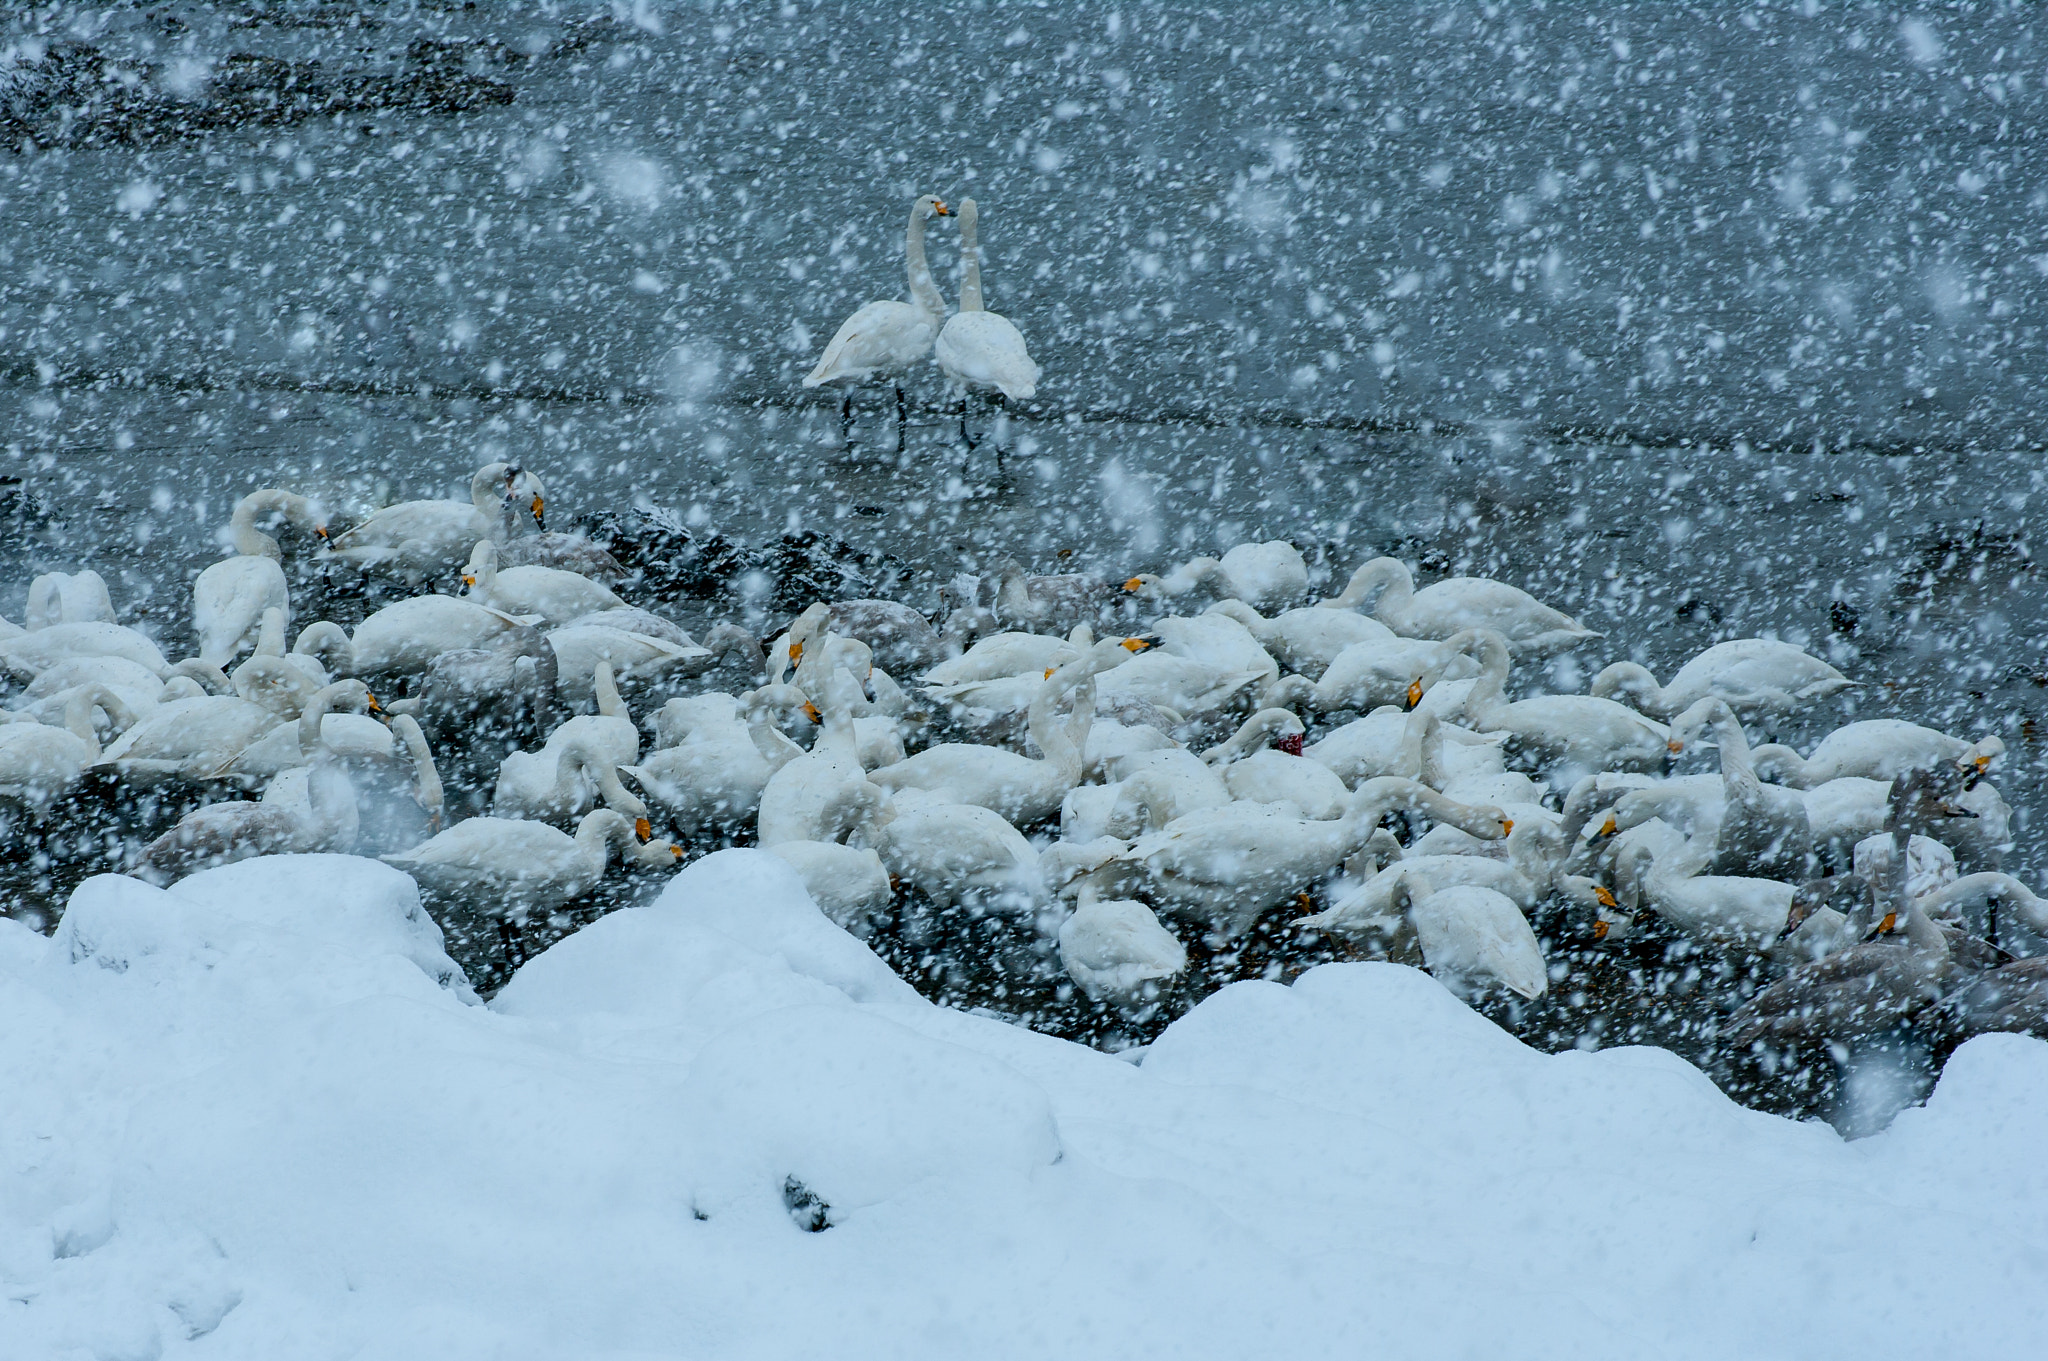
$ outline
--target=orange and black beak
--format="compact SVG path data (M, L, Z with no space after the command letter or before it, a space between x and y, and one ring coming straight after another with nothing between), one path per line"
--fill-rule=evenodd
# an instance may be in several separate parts
M530 508L538 529L544 530L544 498L537 494L532 500Z
M1417 706L1424 693L1424 689L1419 678L1411 682L1406 693L1407 708L1411 710Z

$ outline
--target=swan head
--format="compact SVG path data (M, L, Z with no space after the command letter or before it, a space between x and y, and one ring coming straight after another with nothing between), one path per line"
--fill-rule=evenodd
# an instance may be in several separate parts
M536 474L513 465L508 471L505 494L508 501L515 503L523 502L533 517L538 530L545 531L544 519L545 497L543 484Z
M915 203L920 213L939 217L956 216L955 212L947 206L943 200L934 195L923 195ZM962 205L963 211L973 200L965 200Z

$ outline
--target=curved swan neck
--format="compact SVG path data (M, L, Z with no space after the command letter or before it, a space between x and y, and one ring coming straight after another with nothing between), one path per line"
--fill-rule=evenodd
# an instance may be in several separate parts
M483 466L473 475L470 488L472 504L494 522L508 492L513 471L508 463L494 462Z
M1300 727L1300 720L1290 711L1283 708L1266 708L1248 718L1230 738L1202 754L1202 759L1213 765L1227 765L1292 727Z
M597 710L601 716L625 718L630 721L631 715L618 690L613 669L608 660L599 660L596 664L593 678Z
M1410 713L1407 719L1403 737L1404 765L1417 771L1417 778L1424 784L1439 790L1448 782L1449 776L1443 764L1443 740L1441 719L1432 712Z
M1113 638L1100 641L1078 658L1058 668L1041 686L1027 713L1027 729L1047 760L1077 783L1084 769L1085 730L1082 744L1071 742L1064 726L1054 721L1054 708L1061 695L1127 659L1122 639ZM1091 727L1095 699L1093 686L1089 685L1086 700ZM1076 695L1077 713L1083 699Z
M1475 630L1472 641L1478 648L1482 674L1467 698L1465 710L1483 725L1493 722L1493 715L1506 704L1505 689L1510 660L1509 651L1503 637L1494 630Z
M243 496L236 504L230 520L230 533L236 552L246 556L262 556L277 560L281 559L280 545L274 537L256 528L255 523L259 515L280 514L295 523L311 523L311 505L304 497L279 489L262 489Z
M921 197L912 207L906 231L906 261L909 285L913 300L921 309L936 316L943 316L945 309L944 300L936 285L927 260L925 246L925 227L930 201Z
M353 669L353 645L347 633L337 624L327 620L320 620L304 627L298 635L292 649L293 654L316 657L332 676L344 675Z
M1725 786L1738 788L1746 792L1760 790L1760 781L1753 764L1752 754L1741 722L1725 703L1715 699L1708 718L1715 731L1720 753L1721 770Z
M134 723L136 715L123 701L104 685L94 683L80 686L67 700L64 710L64 727L86 743L90 750L92 760L97 760L102 751L93 719L94 709L104 709L114 723L124 728Z
M1273 621L1260 614L1245 602L1233 598L1213 604L1204 612L1229 618L1243 626L1260 642L1266 642L1272 633Z
M251 655L281 657L285 655L285 613L283 609L274 606L264 610L261 618L258 639Z
M444 791L431 750L421 727L411 715L402 714L394 717L390 726L406 747L414 769L416 801L437 823L444 812Z
M302 760L311 761L317 753L325 751L323 729L324 719L344 696L354 699L359 696L367 705L369 693L361 681L344 680L321 688L309 698L298 719L298 738Z
M580 738L565 744L558 760L557 771L557 787L569 785L578 770L590 777L607 807L637 817L647 817L647 808L639 798L625 789L612 762L605 758L592 741Z
M624 814L608 807L587 813L578 825L574 839L578 855L586 867L601 875L609 857L610 848L614 840L630 847L634 833L633 822Z
M1807 782L1805 776L1806 759L1790 746L1777 743L1766 743L1751 749L1750 755L1753 769L1757 771L1760 778L1768 778L1796 787L1803 787Z
M958 212L961 249L964 271L960 294L959 311L964 312L984 310L980 271L980 258L977 227L978 207L974 199L968 198L961 201ZM921 238L918 257L922 259Z
M1638 708L1654 713L1668 712L1669 708L1663 689L1652 672L1637 663L1623 661L1613 663L1602 669L1595 679L1589 693L1596 697L1609 697L1618 693L1629 697L1635 701Z
M1397 559L1383 557L1371 560L1355 569L1342 592L1337 596L1318 602L1322 607L1354 609L1372 596L1374 591L1383 588L1376 612L1384 613L1389 604L1403 611L1413 590L1412 576L1406 566Z

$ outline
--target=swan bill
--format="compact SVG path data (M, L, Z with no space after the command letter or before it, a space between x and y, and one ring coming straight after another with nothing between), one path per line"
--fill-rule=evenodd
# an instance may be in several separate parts
M1610 923L1604 920L1595 923L1592 938L1596 941L1603 941L1609 932Z
M544 498L537 495L532 499L530 508L537 528L544 531Z
M1612 891L1605 886L1596 884L1592 890L1597 902L1604 908L1613 909L1618 909L1618 902ZM1602 922L1600 934L1604 934L1606 923Z
M1419 679L1411 682L1406 692L1407 708L1412 710L1418 705L1424 693L1424 689Z
M652 840L652 827L650 819L644 817L636 818L634 826L636 836L643 844Z
M1122 588L1126 593L1135 593L1141 590L1144 585L1143 579L1139 577L1127 579Z

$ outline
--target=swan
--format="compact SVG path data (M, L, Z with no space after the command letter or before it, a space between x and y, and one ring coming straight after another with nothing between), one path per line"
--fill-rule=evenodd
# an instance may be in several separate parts
M514 630L530 626L534 621L467 600L439 594L428 594L399 601L375 612L357 626L351 638L352 668L356 675L366 677L423 673L444 652L482 648Z
M1254 671L1266 682L1279 677L1279 665L1245 626L1229 616L1212 612L1196 616L1168 616L1146 626L1148 635L1159 639L1159 650L1167 655L1183 657L1225 672Z
M891 876L943 909L969 900L1021 912L1036 906L1046 898L1036 850L1006 819L984 807L940 801L915 802L907 806L899 800L893 817L877 834L875 847Z
M1954 853L1939 841L1917 834L1909 837L1902 890L1909 897L1921 900L1959 880ZM1851 855L1851 874L1868 884L1891 883L1895 839L1889 832L1879 832L1857 843ZM1928 908L1929 916L1946 916L1947 912Z
M1958 877L1915 897L1920 909L1932 918L1955 918L1966 906L1992 910L2001 905L2008 905L2018 910L2028 927L2038 934L2048 935L2048 902L2015 877L2001 872L1985 871ZM1910 870L1907 891L1911 895ZM1996 934L1995 917L1992 930Z
M109 768L131 782L145 783L176 778L205 779L280 724L297 719L315 692L306 674L283 659L253 658L236 670L235 695L211 695L164 703L142 716L101 753L94 766Z
M1512 745L1575 782L1577 773L1620 770L1643 771L1662 769L1668 757L1669 729L1614 701L1583 695L1551 695L1510 702L1504 696L1510 653L1506 641L1496 630L1475 630L1482 673L1465 704L1465 712L1480 731L1505 733Z
M599 738L586 731L568 734L562 741L551 739L539 753L510 753L500 765L493 796L492 815L498 818L553 822L575 821L601 797L606 806L638 819L648 817L647 806L621 784L613 754Z
M114 693L134 716L150 709L167 697L167 682L148 669L121 658L86 657L69 659L40 672L17 698L18 703L13 712L28 716L40 723L62 725L71 693L81 686L102 685ZM181 694L170 694L170 698L186 697Z
M1991 735L1969 743L1930 728L1899 720L1863 720L1834 730L1804 759L1794 749L1775 743L1757 747L1752 755L1762 776L1799 788L1810 788L1846 776L1890 781L1909 769L1946 764L1983 773L2005 749L2002 739Z
M601 582L619 582L631 575L609 551L580 534L545 531L506 539L502 547L498 561L503 568L534 566L568 571Z
M998 621L1011 625L1058 630L1095 625L1112 599L1112 591L1093 578L1076 574L1030 576L1019 561L1011 557L999 565L993 613Z
M1491 978L1525 999L1535 1000L1548 989L1548 970L1540 946L1521 908L1505 894L1473 880L1438 883L1442 862L1472 857L1431 857L1429 865L1403 860L1375 877L1339 906L1350 910L1346 934L1387 936L1400 941L1403 924L1412 934L1425 968L1454 991ZM1319 925L1339 909L1296 921L1296 925ZM1370 920L1357 914L1372 910Z
M907 423L907 406L901 384L901 374L930 354L945 317L945 302L934 281L927 262L924 243L926 218L951 215L942 199L925 194L914 201L906 227L905 252L911 302L880 300L862 306L839 327L813 371L802 382L807 389L835 382L845 383L841 412L841 443L850 443L853 389L878 375L891 378L897 399L898 449L903 448Z
M1176 597L1207 587L1219 600L1236 600L1261 613L1294 605L1308 593L1308 569L1298 550L1285 540L1238 544L1219 558L1197 556L1162 576L1141 573L1124 582L1124 590L1141 598Z
M1397 809L1419 812L1496 840L1513 830L1500 810L1456 804L1419 783L1395 777L1366 781L1354 794L1343 818L1316 821L1293 815L1286 805L1250 805L1238 803L1196 811L1144 835L1116 859L1142 873L1155 903L1206 921L1224 937L1240 937L1267 908L1291 901L1300 890L1325 877L1367 844L1384 814Z
M142 863L159 875L175 875L262 855L322 852L346 853L354 849L361 823L355 792L326 741L326 722L338 716L331 711L344 704L357 714L375 706L364 683L350 678L323 688L309 702L295 727L311 762L278 775L260 801L236 801L207 805L191 812L142 851Z
M209 773L208 778L265 781L288 769L309 763L318 753L347 763L397 765L398 743L391 729L373 716L381 707L360 681L342 681L318 690L295 722L282 722ZM352 706L336 713L333 701L322 704L319 696L331 693L347 700ZM358 690L365 700L361 708L353 707ZM317 727L312 723L317 704L320 717Z
M1326 767L1349 787L1369 778L1389 775L1422 780L1425 768L1424 749L1434 716L1430 714L1404 711L1399 705L1384 705L1325 734L1319 741L1304 746L1301 755Z
M1284 710L1269 710L1249 717L1231 738L1200 755L1174 745L1128 751L1104 762L1105 785L1080 785L1068 792L1061 806L1061 836L1068 841L1089 841L1105 836L1129 837L1148 826L1156 829L1190 812L1231 803L1233 795L1222 773L1225 765L1275 734L1299 729L1299 721Z
M1188 717L1197 717L1229 706L1248 690L1267 682L1268 673L1262 669L1232 669L1156 649L1145 651L1106 671L1098 682L1098 703L1108 708L1134 702Z
M35 576L28 591L24 618L25 629L34 632L57 624L99 623L114 624L116 617L105 581L97 572L87 569L74 574L48 573Z
M635 606L620 604L579 615L556 627L565 628L601 626L644 635L683 646L696 646L695 641L681 626L666 618ZM714 630L730 630L751 641L757 653L760 642L736 626L720 624Z
M515 926L534 912L547 912L588 894L603 877L613 845L627 847L627 863L642 866L671 865L682 857L682 847L659 841L638 843L634 821L616 810L598 809L584 816L573 837L546 823L491 817L467 818L414 848L378 857L411 875L423 888L472 903Z
M821 912L846 931L858 937L870 938L894 908L894 887L878 853L874 849L832 842L794 840L763 847L766 852L786 862L805 883L806 889Z
M1726 947L1746 948L1763 954L1777 949L1792 906L1794 885L1770 879L1696 874L1699 858L1682 859L1673 851L1638 842L1616 852L1614 869L1615 893L1622 911L1632 918L1652 910L1685 934Z
M1726 641L1708 648L1681 667L1668 686L1658 686L1654 674L1634 662L1615 662L1600 670L1590 690L1597 697L1621 696L1649 715L1666 721L1707 697L1720 697L1741 717L1792 713L1854 684L1833 667L1789 643L1751 638Z
M676 830L688 836L707 829L735 827L756 817L762 790L773 771L804 751L769 728L771 748L779 740L778 760L771 764L749 730L752 706L768 702L753 691L745 700L721 693L672 700L650 721L658 747L638 763L620 766L620 774L634 782L665 814ZM797 703L807 702L792 687L781 687L794 695Z
M547 627L561 626L594 612L625 607L625 602L605 586L573 572L542 566L519 566L500 569L498 545L488 538L477 540L461 580L478 601L511 614L539 616Z
M1084 883L1079 890L1076 909L1060 926L1057 940L1064 970L1091 1000L1125 1006L1139 1005L1157 996L1157 985L1182 973L1189 963L1186 948L1143 903L1128 899L1102 900L1093 885Z
M215 666L226 667L244 648L253 646L267 610L289 611L289 593L277 539L257 527L258 517L272 517L324 536L324 527L307 498L279 489L269 488L247 493L236 502L228 529L235 555L204 568L193 585L192 617L201 659Z
M23 680L33 680L37 674L62 662L85 657L112 657L132 662L162 677L170 670L161 650L148 637L131 628L107 622L56 623L0 641L0 666Z
M1703 730L1711 729L1720 757L1722 802L1714 837L1714 852L1707 864L1708 872L1718 874L1749 873L1768 878L1805 879L1813 872L1814 840L1805 801L1799 792L1759 781L1752 764L1751 751L1739 719L1725 700L1715 695L1695 703L1674 720L1667 745L1673 753L1683 752L1698 741Z
M761 792L757 824L759 845L767 848L784 841L841 841L858 825L872 818L887 801L885 790L871 781L860 760L851 707L859 683L843 669L836 669L822 690L822 727L810 750L784 762L769 776ZM775 760L781 753L772 738L764 738L763 760ZM762 722L751 731L763 732L767 726Z
M967 426L968 391L975 388L994 388L1004 401L1033 398L1042 369L1030 356L1022 334L1006 317L984 309L981 284L977 202L969 198L961 200L958 216L964 267L958 311L945 321L934 344L932 353L942 372L959 394L960 439L970 450L978 441L969 437Z
M503 537L502 514L518 483L537 487L537 480L504 462L492 462L478 469L471 479L469 503L452 500L418 500L399 503L376 510L358 525L330 539L332 556L366 566L395 565L409 572L430 572L458 565L478 539Z
M1227 599L1210 606L1206 613L1224 615L1245 627L1273 660L1288 671L1315 680L1321 678L1338 655L1355 643L1391 643L1397 636L1381 622L1353 611L1305 607L1290 609L1269 619L1240 599Z
M583 679L594 676L598 661L609 661L618 682L651 683L671 673L691 674L709 664L714 656L711 649L693 644L677 644L666 639L604 625L580 624L550 630L545 638L557 657L560 699L578 705L594 700L594 690L584 688Z
M1235 743L1250 729L1265 738L1279 738L1280 748L1228 751L1229 743L1204 753L1204 759L1217 765L1232 799L1259 804L1290 803L1305 817L1319 820L1343 816L1351 791L1339 777L1324 766L1302 755L1303 724L1288 710L1275 708L1257 712L1231 741Z
M1505 840L1507 860L1476 854L1430 855L1402 855L1386 872L1373 877L1321 913L1297 919L1295 924L1337 934L1354 934L1379 929L1374 925L1396 913L1391 876L1394 870L1422 873L1437 890L1464 885L1480 886L1504 896L1523 914L1536 910L1552 890L1565 844L1560 829L1550 823L1518 822Z
M865 643L855 638L828 632L832 606L818 601L804 610L792 623L784 635L770 643L772 680L779 682L784 679L809 693L812 686L821 686L835 669L844 668L857 680L866 681L873 669L873 652Z
M72 687L65 701L64 724L60 727L37 722L10 722L0 725L0 800L24 804L41 813L78 782L86 769L97 763L102 750L93 719L95 708L103 709L117 725L135 720L126 703L111 689L94 683Z
M956 610L943 629L935 629L923 615L903 604L882 599L856 599L830 603L828 632L854 639L869 647L874 664L896 675L918 675L962 654L969 635L979 623L973 612Z
M614 766L631 764L638 759L640 748L639 731L619 691L610 663L600 660L593 669L592 690L597 713L569 717L549 733L544 746L550 746L574 739L589 739L606 762Z
M1125 661L1134 648L1141 651L1150 644L1138 638L1113 638L1100 641L1078 658L1059 667L1043 681L1030 707L1027 725L1031 737L1045 757L1036 760L1004 749L964 743L940 743L873 774L874 781L891 792L921 788L959 802L990 808L1015 826L1030 826L1057 814L1066 796L1083 778L1085 753L1081 745L1092 726L1096 677ZM1053 711L1060 697L1074 690L1074 711L1064 723L1056 722Z
M1467 630L1442 640L1396 639L1355 643L1338 654L1315 683L1302 676L1287 677L1267 692L1269 703L1311 703L1320 713L1349 709L1366 711L1392 703L1414 708L1428 691L1449 673L1470 670L1470 652L1479 635Z
M1516 656L1547 656L1601 636L1518 588L1486 578L1453 577L1416 591L1410 570L1396 558L1375 558L1355 570L1342 593L1319 602L1322 608L1352 609L1380 590L1374 613L1398 634L1406 637L1443 639L1466 629L1491 629L1501 634Z
M959 656L929 668L920 679L925 686L940 687L997 680L1054 669L1080 656L1084 646L1059 636L1022 632L1000 632L980 639Z

